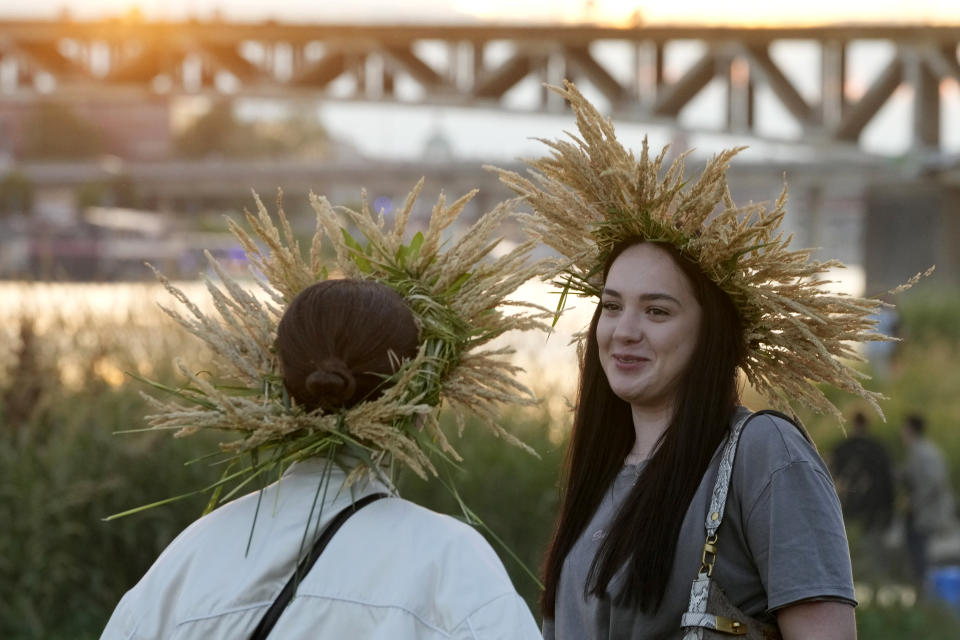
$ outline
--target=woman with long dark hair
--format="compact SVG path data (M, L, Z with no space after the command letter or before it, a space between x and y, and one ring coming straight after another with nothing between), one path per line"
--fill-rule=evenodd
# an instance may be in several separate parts
M611 124L569 83L557 91L573 105L580 136L549 143L554 154L533 162L533 178L501 171L501 178L527 200L535 212L528 221L570 264L564 286L570 291L599 299L582 343L577 406L562 481L562 504L544 564L544 638L563 640L603 638L700 638L715 637L852 639L856 636L851 568L842 515L829 472L798 421L773 411L753 413L740 405L740 373L777 406L789 411L792 403L838 413L813 383L827 382L876 402L841 358L850 355L849 341L865 340L871 326L866 316L878 303L827 293L819 276L828 266L810 261L808 252L791 251L776 229L784 213L782 196L773 209L734 206L726 187L725 170L736 149L713 159L695 185L685 183L681 158L662 175L664 154L651 159L645 143L639 159L618 143Z

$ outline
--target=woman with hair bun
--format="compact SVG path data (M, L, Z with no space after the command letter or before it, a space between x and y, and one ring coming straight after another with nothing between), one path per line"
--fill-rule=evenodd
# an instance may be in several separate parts
M247 248L287 307L275 323L269 307L248 297L229 280L228 293L242 311L216 324L196 310L195 333L226 355L238 371L258 362L268 398L218 395L217 389L206 387L205 401L218 405L200 417L219 427L248 434L231 446L290 463L277 465L278 482L225 504L197 521L176 538L116 609L101 638L106 639L175 638L179 639L304 638L458 639L539 638L537 626L494 551L473 527L400 498L385 472L392 461L430 472L433 463L419 448L417 437L440 438L435 413L441 400L461 401L446 385L451 376L475 376L477 392L497 390L501 399L510 398L501 376L510 363L463 364L464 354L485 340L468 337L443 351L436 327L445 319L476 336L516 327L517 318L499 313L500 293L477 306L477 297L495 283L518 284L531 275L528 266L513 274L514 262L493 263L491 281L480 275L461 278L457 286L477 285L467 297L430 273L429 266L447 267L438 239L430 234L413 241L421 256L404 255L404 279L392 279L400 264L375 279L364 253L351 253L357 244L338 246L338 270L351 277L299 285L319 272L314 261L291 262L278 250L265 257L251 245ZM473 274L482 255L458 243L457 268ZM369 228L365 232L371 248L400 238ZM324 201L314 201L322 219L332 226L340 224ZM414 287L417 296L405 297L403 287L424 273L428 275ZM161 419L181 419L171 406ZM259 224L274 229L262 210ZM447 312L442 319L431 316L439 306ZM518 261L529 248L510 257ZM282 387L268 383L279 377ZM267 341L275 327L275 342Z
M419 331L412 313L401 296L386 286L372 281L342 279L319 282L306 288L293 299L278 325L276 347L285 387L298 404L309 410L323 409L330 411L352 406L363 399L372 399L375 393L383 390L386 381L395 371L401 360L415 358L419 345Z

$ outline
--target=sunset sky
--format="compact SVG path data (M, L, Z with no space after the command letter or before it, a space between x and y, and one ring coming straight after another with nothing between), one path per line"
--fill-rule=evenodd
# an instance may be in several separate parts
M960 23L960 2L952 0L806 0L801 3L772 2L768 0L741 0L726 2L707 0L406 0L402 4L392 0L355 0L349 3L319 2L315 0L285 0L279 3L260 0L140 0L88 0L83 3L68 3L63 0L34 0L29 3L3 2L0 6L0 17L55 16L62 7L69 6L73 17L88 18L122 14L137 6L146 17L178 18L191 15L203 18L218 10L228 17L247 20L271 18L287 21L322 20L383 20L398 19L443 22L470 20L592 22L624 25L638 10L645 23L698 23L759 25L782 24L819 24L831 22L877 22Z

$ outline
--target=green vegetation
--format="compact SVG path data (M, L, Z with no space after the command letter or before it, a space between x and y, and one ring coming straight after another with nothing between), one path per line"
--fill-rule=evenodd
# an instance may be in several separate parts
M36 105L25 125L23 157L30 160L71 160L94 157L100 154L104 148L104 134L99 128L80 117L68 106L62 103L51 101L43 101Z
M178 155L185 158L297 157L304 158L325 156L329 150L329 140L327 132L315 118L299 115L278 122L260 123L256 124L242 121L235 115L232 104L228 101L219 101L212 104L209 110L194 121L176 137L174 146Z
M27 214L31 212L34 198L34 186L31 180L20 171L14 170L0 178L0 217L11 214Z
M880 403L886 418L885 422L870 411L866 405L832 391L827 391L848 418L856 410L863 410L871 421L871 432L886 444L895 461L902 459L903 449L900 437L900 425L905 416L916 411L927 417L929 437L944 450L951 468L951 477L956 492L960 495L960 403L956 391L960 386L960 368L956 364L960 349L960 294L938 293L921 293L907 298L900 307L903 342L897 345L889 371L885 377L877 376L864 385L884 394L888 399ZM833 423L821 416L805 415L804 419L822 452L831 450L843 436Z
M119 374L123 370L175 382L169 363L175 355L189 355L197 369L206 366L194 343L169 323L158 325L157 310L146 308L115 319L85 317L72 309L73 318L0 323L0 523L0 638L95 639L122 594L133 585L171 539L203 510L205 499L186 500L116 521L102 522L105 516L194 488L217 477L217 471L202 464L183 466L213 444L195 437L177 441L163 433L113 435L118 431L143 427L145 408L137 393L143 386ZM537 570L557 506L556 479L564 445L548 439L547 410L509 411L502 420L541 455L540 461L468 425L457 448L471 464L455 479L466 504L530 567ZM904 332L918 338L901 346L889 379L870 383L891 397L884 405L888 422L874 421L874 429L897 456L899 419L907 412L920 409L929 416L931 437L943 446L952 464L954 483L960 481L960 369L953 364L960 349L948 311L960 307L960 297L912 298L903 307ZM863 640L960 637L960 616L934 604L872 598L857 610L859 637ZM898 562L896 550L878 557L856 531L850 532L857 579L875 585L891 578L891 572L876 565ZM405 474L399 481L405 497L458 516L458 504L442 486ZM494 543L519 590L536 611L537 587L516 562ZM841 437L838 428L823 419L805 416L824 453ZM860 406L846 398L837 397L847 415Z

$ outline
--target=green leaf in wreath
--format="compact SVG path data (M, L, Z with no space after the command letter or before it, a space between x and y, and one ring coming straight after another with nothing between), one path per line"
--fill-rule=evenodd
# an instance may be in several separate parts
M415 262L419 256L420 249L424 241L424 237L422 232L417 232L413 237L409 245L409 256L411 260Z
M446 292L447 295L454 295L459 292L463 285L468 281L472 274L468 271L467 273L461 274L448 288Z
M363 246L356 240L352 237L346 229L341 228L345 243L352 252L351 257L359 269L364 273L370 273L372 270L372 266L366 256Z

